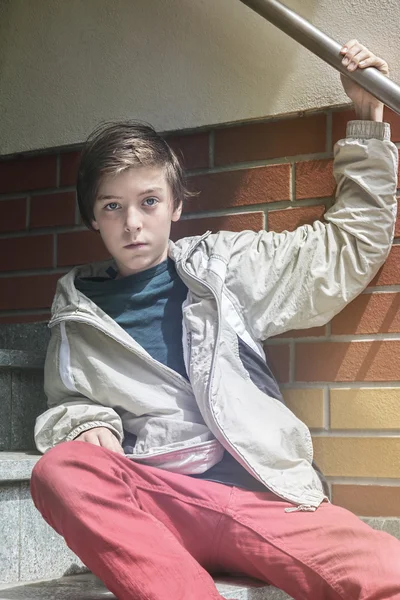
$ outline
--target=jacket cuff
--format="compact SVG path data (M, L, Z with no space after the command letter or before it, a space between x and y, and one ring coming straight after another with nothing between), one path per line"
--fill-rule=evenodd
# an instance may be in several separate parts
M91 429L98 427L104 427L112 431L116 436L119 442L122 444L121 434L112 426L108 423L103 422L99 421L90 421L92 422L87 422L80 425L73 429L68 435L65 439L66 442L74 440L78 436L82 433Z
M346 138L367 139L377 139L385 141L390 141L391 137L390 123L364 120L354 120L347 123Z

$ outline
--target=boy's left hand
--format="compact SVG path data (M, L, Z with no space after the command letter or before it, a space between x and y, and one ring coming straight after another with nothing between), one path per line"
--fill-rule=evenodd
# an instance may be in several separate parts
M357 118L383 121L383 103L346 76L341 73L341 79L345 92L353 102L355 107ZM364 69L368 67L372 67L377 68L384 76L389 76L389 70L387 62L375 55L355 39L351 39L348 43L344 45L340 52L343 57L342 62L349 72L353 72L358 68Z

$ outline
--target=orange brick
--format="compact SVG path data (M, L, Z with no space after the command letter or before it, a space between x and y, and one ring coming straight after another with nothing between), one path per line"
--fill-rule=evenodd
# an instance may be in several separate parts
M316 388L295 388L293 389L286 389L282 390L282 394L287 407L302 421L310 428L324 428L324 390Z
M400 377L400 341L372 341L370 342L351 342L347 343L341 342L301 343L296 344L296 351L295 380L300 382L325 381L339 382L358 381L397 381Z
M57 162L56 155L38 155L38 156L18 158L16 159L6 159L0 160L0 193L2 194L55 187L56 183L56 166Z
M290 200L290 165L285 164L233 171L201 175L190 178L189 183L191 190L200 192L199 196L188 200L184 207L184 212L194 212L232 207L238 207L263 203Z
M170 146L177 155L184 168L189 170L199 168L205 168L209 166L209 132L199 132L199 133L180 135L170 135L165 137Z
M0 232L8 232L21 230L25 229L26 219L26 198L16 198L16 199L0 201L0 209L2 212L2 217L0 220Z
M318 115L306 116L297 118L285 119L264 123L254 123L217 129L215 133L215 165L222 165L248 161L262 160L294 155L324 152L326 148L326 117L323 113Z
M376 286L395 285L400 284L400 245L396 245L392 247L392 248L388 257L386 261L369 285L372 286Z
M389 333L396 333L400 332L400 294L392 293L374 293L372 294L363 294L359 296L352 302L332 320L331 331L333 335L350 334Z
M400 388L392 387L381 387L375 386L371 388L364 387L342 388L330 388L330 430L395 430L400 431L400 414L399 410L400 400Z
M397 186L399 189L400 185L400 167L397 172ZM398 153L399 162L400 164L400 149Z
M398 199L398 206L396 222L395 227L395 234L394 232L395 237L400 237L400 199Z
M400 517L400 487L390 486L364 485L348 485L332 484L332 499L334 504L341 506L360 516L369 517Z
M338 140L346 137L346 126L348 121L356 118L354 110L342 110L344 111L333 112L332 119L332 139L334 145ZM400 141L400 116L387 107L384 107L384 121L390 123L392 134L392 139L395 143Z
M0 297L0 310L45 309L50 308L55 291L57 280L63 275L59 274L52 274L48 275L32 276L11 277L3 281Z
M305 224L311 224L317 220L321 220L325 212L325 206L318 205L320 206L303 207L299 208L292 208L276 211L269 211L268 216L268 228L270 231L281 232L286 230L289 231L293 231L298 227Z
M79 232L64 233L58 235L58 266L72 266L86 263L99 261L108 259L110 256L99 234L92 231L81 231Z
M61 192L58 193L33 196L31 200L30 227L34 228L39 227L53 227L67 225L73 225L75 222L75 200L76 196L75 192Z
M313 441L316 463L326 476L339 477L397 478L400 476L400 437L363 437L313 436Z
M39 235L37 236L31 236L3 239L0 240L0 271L24 270L28 269L52 267L53 263L53 235Z
M238 231L248 230L259 231L264 228L264 214L261 212L254 212L248 213L232 214L224 216L194 219L185 219L173 224L171 231L171 239L175 241L183 237L188 237L196 235L201 235L210 229L213 233L223 230L230 231Z
M287 343L282 345L265 345L264 348L268 363L274 375L279 383L287 383L289 379L290 351L290 347Z
M323 197L330 197L334 195L336 184L333 175L333 162L330 158L325 160L321 160L300 162L296 164L296 198L299 199Z
M75 152L62 153L60 156L60 186L67 186L76 184L77 173L80 157L80 151L73 151Z

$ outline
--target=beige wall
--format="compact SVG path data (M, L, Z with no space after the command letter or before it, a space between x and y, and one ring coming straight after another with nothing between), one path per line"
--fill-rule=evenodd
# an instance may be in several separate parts
M81 142L99 120L138 118L149 121L159 130L165 131L274 115L344 103L346 98L341 91L338 73L281 33L237 0L0 0L0 154L4 154ZM286 4L300 13L340 42L356 37L390 60L393 79L400 81L399 25L400 21L400 2L396 0L286 0Z

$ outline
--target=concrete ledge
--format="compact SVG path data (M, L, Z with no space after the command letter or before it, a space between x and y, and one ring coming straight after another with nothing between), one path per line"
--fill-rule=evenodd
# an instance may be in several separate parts
M0 482L13 481L29 481L33 468L42 455L34 451L29 451L25 452L0 452Z
M101 581L90 573L81 575L65 577L57 580L38 582L29 585L7 586L0 587L0 600L54 600L55 597L59 600L102 600L106 598L110 600L115 600L115 596L105 588ZM231 578L220 581L216 580L216 587L223 598L233 600L287 600L292 598L277 588L237 578Z
M0 368L14 368L37 369L43 369L45 357L42 353L24 351L22 350L16 350L0 349Z
M48 327L46 322L35 322L31 323L0 324L0 348L15 350L19 350L37 353L45 354L50 334Z

